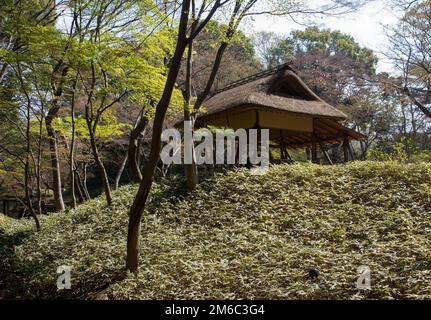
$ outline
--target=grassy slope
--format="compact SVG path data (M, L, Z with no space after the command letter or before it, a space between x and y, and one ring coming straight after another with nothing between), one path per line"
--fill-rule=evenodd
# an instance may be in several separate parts
M42 219L43 232L33 233L31 221L10 222L7 218L0 220L0 286L26 297L42 297L67 296L93 298L275 298L280 299L301 298L431 298L431 165L408 165L385 163L352 163L346 166L287 165L274 167L264 176L251 176L248 171L238 171L216 176L201 185L193 196L178 197L178 183L159 184L153 193L150 208L144 218L142 229L140 275L123 275L127 222L127 209L136 190L136 186L125 186L114 194L114 205L107 210L102 199L94 199L75 210ZM55 285L57 266L72 265L72 291L57 293ZM356 267L367 264L371 269L372 291L360 292L355 288ZM321 276L316 280L309 279L307 271L311 268L319 269Z

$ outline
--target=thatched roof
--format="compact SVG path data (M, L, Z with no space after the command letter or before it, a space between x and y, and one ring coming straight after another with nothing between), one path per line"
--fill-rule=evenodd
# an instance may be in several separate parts
M283 65L275 69L255 75L251 77L240 80L217 92L204 102L205 113L199 115L198 118L203 118L220 113L251 105L260 106L306 115L327 117L339 120L346 120L346 115L325 102L312 92L307 86L288 65Z
M203 103L205 111L198 114L195 123L195 128L205 127L210 125L218 127L241 128L265 128L270 129L270 140L282 142L292 148L311 147L313 134L321 143L330 144L342 143L345 139L352 140L361 140L367 137L338 123L347 118L345 114L325 102L313 92L298 76L292 68L285 64L273 69L239 80L216 92ZM174 125L181 128L183 122L183 118Z

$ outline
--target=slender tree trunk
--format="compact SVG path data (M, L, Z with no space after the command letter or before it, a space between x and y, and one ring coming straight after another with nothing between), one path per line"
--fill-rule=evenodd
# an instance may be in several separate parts
M90 198L88 192L89 191L86 191L84 187L83 182L76 168L75 169L74 173L75 175L75 185L78 192L78 194L82 199L82 201L86 201L91 199Z
M77 176L76 167L73 173L74 175L75 185L74 183L75 191L75 195L77 196L77 200L80 204L81 203L85 201L85 197L80 185L76 176Z
M34 162L34 158L31 146L31 135L30 131L31 127L31 99L28 93L24 84L23 76L21 70L20 64L18 61L17 66L17 75L19 79L21 86L23 92L26 97L27 101L26 120L26 129L25 133L26 143L26 155L24 165L24 187L27 204L29 210L31 215L35 221L37 231L41 229L39 219L36 214L33 208L32 201L32 196L30 193L30 172L29 165L30 157L31 155Z
M128 161L133 181L137 183L139 183L142 179L142 174L137 161L138 145L139 141L137 137L131 135L131 136L128 149Z
M96 74L95 70L94 61L91 61L92 73L92 82L91 89L87 102L85 106L85 116L87 127L89 132L90 140L90 144L93 156L101 178L104 191L106 198L107 204L109 207L112 203L112 199L110 186L107 173L102 160L100 156L96 141L96 136L97 126L101 116L103 112L103 98L101 105L97 111L96 115L93 114L93 109L92 100L94 92L96 85Z
M17 67L18 75L22 90L25 95L27 99L26 122L26 130L25 134L26 140L26 154L24 166L24 187L27 204L28 209L35 222L36 228L38 232L41 229L39 219L36 214L33 208L32 201L32 197L30 193L30 185L31 183L29 175L30 175L29 163L30 159L30 155L34 158L31 146L31 136L30 132L31 124L31 99L28 93L24 84L23 77L21 70L20 64L18 61Z
M191 130L193 135L194 131L194 123L195 115L199 110L205 100L209 94L215 80L225 51L228 45L226 42L223 42L218 49L210 75L207 82L204 90L198 98L194 106L193 112L191 115L189 110L184 110L184 120L192 121L192 125ZM187 188L189 192L193 191L196 187L199 181L198 174L198 168L196 162L194 144L192 140L191 150L192 150L192 164L185 164L185 173L187 184ZM187 104L190 104L191 96L191 66L192 59L191 55L188 59L188 74L190 74L189 79L187 84L186 93ZM226 34L232 36L232 31L231 30ZM189 50L192 51L192 44L189 44Z
M168 74L164 90L161 98L156 108L156 112L153 125L153 129L151 149L148 161L144 169L144 173L136 196L131 207L129 215L126 267L129 271L137 273L139 262L139 240L141 219L145 206L153 181L155 169L160 155L161 141L161 137L165 115L171 99L172 94L181 63L181 60L187 45L187 37L186 37L188 21L188 17L190 6L190 0L184 0L182 5L177 44Z
M35 222L37 232L38 231L42 230L41 229L39 218L37 216L36 212L35 212L32 204L29 186L30 185L29 172L29 160L27 155L25 166L25 171L24 176L25 180L24 183L25 191L27 206L31 215Z
M102 183L108 206L112 205L112 199L110 187L107 173L102 160L99 153L95 139L95 135L92 129L91 123L88 122L88 126L90 133L90 143L93 154L94 159L98 168L100 176L101 176Z
M128 157L128 156L127 152L125 156L124 156L117 173L116 176L114 186L114 190L116 190L118 189L120 180L123 172L127 163Z
M136 152L136 163L138 168L140 169L141 167L141 157L142 141L142 135L140 135L138 139L137 147Z
M41 116L40 114L38 145L38 149L36 167L35 169L36 173L37 195L37 206L38 214L42 216L42 197L41 182L42 160L42 147L43 125L43 118L44 110L43 105L42 103Z
M54 97L51 107L45 119L45 124L46 126L50 149L51 167L53 183L54 200L57 211L64 211L65 208L62 193L61 173L60 168L60 164L58 156L58 149L56 135L55 131L53 127L52 123L56 116L60 108L59 100L63 93L63 89L65 80L68 72L68 68L66 67L62 69L60 81L57 87L53 85ZM59 62L55 68L54 73L58 72L61 68L62 62Z
M40 163L38 163L38 166L36 176L37 194L37 210L39 215L42 215L42 200L41 181L41 174Z
M76 78L75 81L73 88L71 107L71 115L72 133L70 149L70 156L69 154L70 160L70 169L71 188L72 204L73 208L76 208L77 204L75 189L75 165L74 161L75 141L75 92L77 80Z
M72 201L72 207L75 208L76 208L77 204L76 189L75 172L75 168L73 156L73 141L72 143L70 153L70 166L69 168L70 172L71 188L70 186Z
M194 124L191 107L192 86L191 79L193 59L193 42L191 41L188 46L187 60L186 71L186 86L184 94L185 101L184 116L184 121L190 121L191 125L192 137L194 132ZM192 152L189 156L191 163L185 163L184 168L187 185L187 191L191 192L195 189L198 183L198 170L196 162L195 153L194 142L192 138L191 145L187 148ZM196 23L192 23L191 32L194 32L196 27ZM186 151L187 146L185 146Z
M60 165L58 157L58 149L56 135L52 123L53 118L49 114L45 120L46 127L50 150L51 168L53 184L54 199L57 212L58 211L63 211L65 208L62 193L61 175L60 170Z
M139 183L142 179L142 175L138 161L139 152L139 142L140 144L139 137L144 133L146 128L148 124L148 120L143 109L137 119L135 126L131 132L129 140L128 153L128 162L129 166L132 176L134 182Z
M187 146L191 152L191 159L190 157L191 163L185 164L184 163L184 168L186 180L187 190L188 192L192 192L196 187L199 182L198 168L196 162L196 160L194 142L192 138L191 142L191 146ZM194 133L194 123L193 118L188 111L185 110L184 115L184 120L187 121L191 121L191 126L192 136Z
M426 117L431 118L431 111L426 107L424 103L420 102L411 92L409 89L405 88L404 87L403 91L410 99L422 112Z
M37 231L41 230L39 219L36 214L33 207L31 197L30 190L30 186L31 182L29 176L30 175L29 168L29 164L30 154L32 153L31 146L31 139L30 128L31 124L30 113L30 99L28 99L27 112L26 141L27 145L26 150L26 155L24 175L24 180L25 178L24 185L27 204L29 211L35 222Z
M87 171L88 163L84 163L83 166L83 179L82 183L83 189L85 193L88 200L91 198L88 190L87 183Z

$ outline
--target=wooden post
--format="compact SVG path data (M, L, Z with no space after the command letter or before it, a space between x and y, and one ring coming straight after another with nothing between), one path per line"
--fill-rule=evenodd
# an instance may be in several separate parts
M271 148L269 150L269 161L272 165L274 162L274 157L272 153Z
M238 166L239 166L239 138L237 140L235 137L235 165ZM215 159L213 159L213 162L215 162Z
M311 159L311 155L310 150L309 148L305 148L306 158L307 161L310 161Z
M344 162L348 162L349 158L348 155L349 143L348 136L346 135L344 136L343 145L343 150L344 158Z
M348 145L348 149L352 160L355 160L356 158L356 156L354 154L353 148L349 142Z
M318 141L319 145L322 151L323 152L325 157L327 161L330 165L333 165L333 163L329 155L323 145L320 141L319 139Z
M284 151L284 145L281 139L280 142L280 159L282 160L286 160L286 155Z
M280 152L280 159L282 160L286 160L286 156L284 152L284 144L283 140L282 131L280 130L279 146Z
M317 149L316 136L313 132L312 139L312 161L313 163L317 163L318 162L317 155Z
M292 163L294 162L292 157L290 155L286 147L285 149L285 153L289 161Z

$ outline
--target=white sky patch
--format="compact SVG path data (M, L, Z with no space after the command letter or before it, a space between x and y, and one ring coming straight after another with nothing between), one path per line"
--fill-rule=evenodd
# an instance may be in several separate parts
M379 72L385 71L389 72L393 71L391 64L385 58L382 52L386 51L388 40L385 33L384 26L393 25L398 21L399 13L394 9L389 7L387 2L383 0L374 0L365 5L358 11L341 16L325 17L313 19L312 24L321 28L328 28L334 30L338 30L343 33L351 35L362 46L368 47L373 50L379 59L377 70ZM249 35L259 31L271 31L281 35L288 35L292 30L303 29L307 27L297 23L286 17L257 16L246 24L245 32Z

